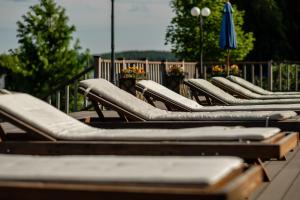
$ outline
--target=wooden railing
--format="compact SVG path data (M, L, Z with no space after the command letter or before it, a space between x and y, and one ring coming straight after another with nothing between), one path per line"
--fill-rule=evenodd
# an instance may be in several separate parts
M239 62L231 63L238 65L240 70L240 76L255 84L267 89L274 91L297 91L299 88L298 74L300 70L300 62L277 62L269 61L267 62ZM54 105L59 109L63 110L67 113L71 111L76 111L84 109L88 106L88 102L82 95L78 95L78 85L79 81L89 78L103 78L110 81L110 71L111 67L110 60L102 59L99 57L94 57L94 64L88 67L82 72L71 79L63 83L58 87L53 89L46 98L48 102ZM118 86L118 77L122 69L132 66L143 68L147 74L149 79L157 82L163 85L163 78L168 68L174 65L181 67L186 75L186 78L194 78L198 77L196 66L197 66L197 62L190 62L180 61L176 62L162 61L134 60L123 60L115 60L115 68L117 84ZM204 62L204 73L203 75L205 79L210 79L212 76L212 67L216 65L225 65L225 63L217 62ZM185 87L182 86L182 95L189 96L188 91Z
M85 70L75 76L71 79L64 82L57 87L52 89L43 99L47 100L48 103L54 105L59 109L65 111L63 112L69 113L70 111L75 112L79 110L85 109L88 105L88 103L87 98L81 95L79 95L78 88L79 81L84 80L90 78L94 78L94 72L95 68L93 64L92 66L88 66ZM71 92L69 91L72 90Z
M163 77L163 73L165 73L170 66L177 65L183 68L183 70L187 75L186 79L187 78L191 78L195 77L195 67L196 63L194 62L185 62L183 61L179 62L159 61L137 60L128 60L122 59L124 60L116 60L115 63L115 70L116 74L115 75L115 80L118 80L118 77L122 70L128 67L133 66L139 67L144 69L147 74L149 79L157 82L161 84L162 82ZM110 80L110 77L111 61L106 59L101 59L100 57L96 57L95 60L96 65L95 74L96 72L95 77L102 78L109 80Z
M299 82L298 75L300 67L300 61L286 61L280 62L268 61L258 62L248 61L246 62L237 62L231 63L238 65L240 70L240 76L257 85L269 90L280 91L297 91L299 88ZM159 83L162 83L163 74L167 71L170 66L174 65L181 66L186 75L186 78L195 78L199 76L196 69L197 63L195 62L189 62L181 61L177 62L161 61L135 60L117 60L115 68L116 70L116 80L118 80L118 75L122 69L127 67L132 66L142 67L148 74L148 78ZM110 81L110 60L101 59L100 57L96 57L96 64L95 77L104 78ZM213 75L212 70L213 66L218 65L223 65L224 67L225 63L219 62L204 62L204 79L210 79Z

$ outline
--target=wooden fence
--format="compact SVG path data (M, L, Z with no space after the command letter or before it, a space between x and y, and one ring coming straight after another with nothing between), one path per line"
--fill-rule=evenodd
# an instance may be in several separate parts
M281 62L266 61L262 62L237 62L231 63L239 66L240 76L255 84L272 91L297 91L299 87L299 83L298 76L299 72L300 62ZM135 60L127 60L115 60L115 70L116 74L115 80L118 80L118 76L121 72L121 70L130 66L134 66L143 68L148 74L148 78L161 84L162 84L163 74L167 71L169 67L176 65L181 67L186 75L186 78L195 78L199 76L196 69L197 63L195 62L189 62L181 61L177 62L161 61ZM111 70L110 60L101 59L100 57L95 57L95 77L104 78L110 81L110 68ZM212 70L213 66L218 65L224 66L226 63L216 62L204 62L204 70L203 78L208 79L213 76Z
M272 91L298 91L299 87L299 72L300 62L278 62L268 61L266 62L239 62L231 63L239 66L240 72L240 76L257 85ZM82 95L78 95L78 85L79 81L89 78L103 78L110 81L110 71L111 67L110 60L103 59L100 57L94 57L94 63L92 66L88 66L83 72L62 84L58 87L53 89L47 97L48 102L53 104L59 109L63 110L67 113L70 111L77 111L85 108L88 106L88 102ZM164 75L169 67L176 65L182 68L187 77L184 78L194 78L198 77L197 68L197 62L189 62L181 61L177 62L161 61L135 60L115 60L115 80L118 80L118 77L122 69L133 66L139 67L144 69L148 76L148 79L155 81L162 84ZM225 65L225 63L215 62L204 62L204 71L203 78L208 79L212 78L212 68L216 65ZM183 95L189 96L187 89L182 86Z

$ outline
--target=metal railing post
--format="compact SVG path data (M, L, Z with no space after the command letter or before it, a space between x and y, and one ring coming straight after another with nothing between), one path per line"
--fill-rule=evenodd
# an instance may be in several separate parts
M290 82L291 84L290 77L290 64L287 63L286 65L287 67L287 90L290 91Z
M279 64L279 90L282 91L282 66L283 65Z
M52 104L51 100L51 96L48 96L47 98L47 102L51 105Z
M60 91L57 91L56 94L56 105L57 109L60 109Z
M243 66L243 77L246 81L247 77L247 67L245 63Z
M295 90L298 91L298 68L300 66L296 64L295 67Z
M255 83L255 71L254 64L252 64L251 67L251 80L254 85Z
M260 87L263 87L263 68L261 63L259 66L259 71L260 69L259 73Z
M268 89L271 91L273 91L273 65L272 60L268 62Z
M70 100L69 95L69 86L68 84L65 88L65 113L67 113L68 115L69 111L69 98Z
M207 65L204 65L203 68L203 77L206 81L207 79Z
M78 81L77 79L74 83L74 109L73 107L74 112L77 112L78 108L77 105L78 107Z

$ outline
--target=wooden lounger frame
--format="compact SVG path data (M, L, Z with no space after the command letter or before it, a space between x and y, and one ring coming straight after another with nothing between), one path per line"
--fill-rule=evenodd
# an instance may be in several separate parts
M28 132L22 135L30 136L30 133L34 133L35 138L15 139L11 138L2 131L0 144L0 153L25 154L55 155L56 154L94 154L133 155L188 155L192 156L201 155L223 155L238 156L249 160L262 159L272 159L270 158L284 159L286 154L297 146L299 138L298 133L294 132L290 133L281 133L269 139L262 141L243 142L237 141L228 142L228 141L169 141L60 141L46 134L38 128L24 122L12 115L0 109L0 117L9 122ZM112 122L110 125L118 128L126 126L132 128L140 127L157 128L170 128L171 124L179 124L172 122L150 123L146 122L138 123L120 123ZM184 122L180 128L184 127ZM99 123L102 125L106 123ZM190 125L196 125L195 123Z
M202 111L192 109L169 98L165 97L158 93L154 91L149 89L145 89L144 87L140 85L136 85L136 87L137 91L141 92L147 101L147 102L153 106L156 106L154 102L157 101L158 101L164 104L167 109L167 110L172 111L194 112L200 112ZM200 101L198 96L199 94L197 95L193 95L197 97L194 99L198 99L197 104ZM298 113L296 114L300 114L300 110L292 110ZM194 94L196 94L195 90L193 93ZM226 110L229 111L231 110ZM226 87L225 85L224 87ZM210 100L209 102L211 102ZM215 111L217 111L216 109ZM275 108L274 109L275 111Z
M111 102L93 92L91 89L86 95L93 104L95 109L98 114L100 120L104 120L103 116L104 116L99 106L100 103L103 106L108 107L118 112L122 119L124 119L127 123L120 124L120 126L125 126L133 128L151 128L149 127L157 128L161 128L165 127L172 128L185 128L192 127L215 126L234 126L257 127L277 127L284 131L300 131L300 115L293 118L279 121L267 120L255 120L247 121L243 120L225 121L220 120L206 121L176 121L176 123L173 121L149 121L141 116L137 114L131 112L125 108ZM85 88L79 87L79 91L84 92Z
M246 99L265 100L270 100L283 99L279 97L277 98L265 99L263 98L252 98L247 95L240 92L231 87L230 87L212 79L212 83L218 87L229 93L234 96L242 99ZM263 97L263 96L267 96L269 95L265 95L259 94L249 89L242 86L237 83L234 82L229 79L226 79L238 85L246 90L250 91L252 93L259 95ZM295 112L300 112L300 110L299 110ZM289 99L287 98L282 98L285 99ZM291 98L294 99L298 99L296 98Z
M263 172L260 166L253 166L247 169L238 169L234 171L217 183L211 186L202 187L189 184L183 185L169 185L165 184L153 185L144 185L138 184L132 185L126 184L107 184L66 182L62 183L51 181L4 181L0 180L0 199L18 200L20 199L24 200L35 199L52 200L59 197L59 199L71 199L75 200L88 199L102 199L115 200L119 199L130 200L177 200L181 199L192 200L200 199L211 200L226 200L247 199L253 191L261 185L263 180Z
M246 105L254 105L252 104L233 104L223 100L224 99L221 99L217 96L214 95L202 88L197 86L197 85L192 83L187 80L184 80L184 84L186 85L190 88L193 98L199 103L200 103L199 96L205 96L208 104L211 105L229 105L233 106L237 105L241 106ZM233 89L219 83L215 81L213 81L213 84L229 93L235 97L245 99L252 100L249 97L242 94L237 91L233 90ZM292 110L294 111L299 114L300 114L300 110ZM263 104L257 104L260 105L265 105ZM279 104L277 105L281 105L283 104ZM277 99L272 99L275 100Z
M212 83L218 87L231 94L239 98L246 99L253 99L251 98L250 97L239 92L230 87L227 86L219 83L219 82L212 80ZM244 88L247 90L249 89Z
M227 102L212 94L192 83L187 80L184 80L183 83L189 87L193 98L200 104L201 100L200 102L199 96L205 96L207 104L210 105L234 105Z
M155 101L159 101L163 103L168 110L173 111L181 111L192 112L193 110L188 107L185 106L177 103L177 102L163 96L152 90L146 89L143 86L137 85L135 87L137 91L141 92L146 100L147 100L147 102L153 106L156 106L154 102Z

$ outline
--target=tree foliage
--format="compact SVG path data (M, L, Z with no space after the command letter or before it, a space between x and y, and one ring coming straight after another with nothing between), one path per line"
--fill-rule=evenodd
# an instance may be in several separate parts
M142 60L146 58L151 61L160 61L165 60L172 61L176 61L178 60L173 53L166 51L159 51L153 50L149 50L147 51L128 51L116 52L116 55L115 55L117 59L124 59L122 58L129 60ZM105 54L101 54L100 57L106 59L110 59L111 54L109 53L103 53Z
M17 73L23 70L20 69L20 64L17 56L13 55L5 54L1 54L0 57L0 66L1 72L0 70L0 75L5 74L9 72L12 72Z
M76 30L74 25L68 25L68 17L66 16L65 9L55 4L54 0L40 0L39 4L30 7L28 12L22 16L22 20L17 22L18 27L17 32L18 43L20 44L19 48L12 51L12 59L16 61L14 67L9 67L20 79L20 84L15 85L14 89L24 91L39 96L43 96L52 88L56 86L60 83L73 76L83 69L85 62L89 57L89 53L87 52L80 54L79 40L73 41L72 33Z
M235 0L238 7L246 11L244 29L248 31L252 31L254 33L256 40L254 50L249 54L248 59L255 60L267 60L271 59L278 60L286 59L295 60L299 60L300 54L300 44L299 40L300 28L300 1L296 0L253 0L249 1L239 0Z
M170 25L168 26L166 36L166 44L171 44L172 51L178 56L187 60L199 60L200 54L200 47L201 41L199 19L190 15L190 11L192 7L197 6L200 8L207 7L211 8L211 16L204 18L203 31L203 56L204 60L225 60L226 56L226 52L219 47L219 38L222 16L223 8L226 0L194 0L189 1L185 0L173 0L169 3L176 15L172 20ZM254 38L252 32L244 32L242 28L244 12L237 9L235 5L233 5L234 11L234 19L237 36L238 48L232 51L231 55L231 59L236 60L242 60L253 48Z

